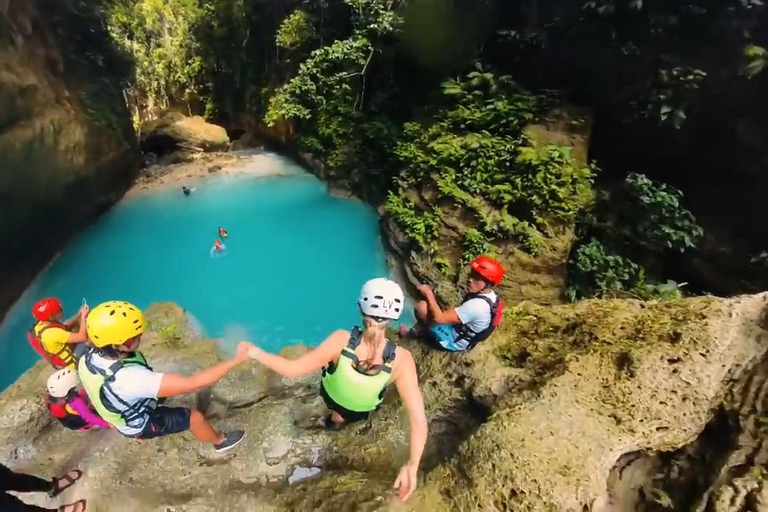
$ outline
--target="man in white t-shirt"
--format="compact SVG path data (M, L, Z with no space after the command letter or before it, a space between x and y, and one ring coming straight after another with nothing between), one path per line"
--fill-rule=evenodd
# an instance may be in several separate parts
M239 364L250 360L248 353L250 344L243 342L239 345L235 357L189 376L171 373L155 373L138 350L146 322L140 310L128 302L112 301L101 304L90 312L86 319L86 331L94 348L78 360L78 372L81 382L98 414L125 436L140 439L150 439L183 432L188 430L199 440L212 444L217 452L229 450L241 442L245 433L240 430L222 433L214 429L199 411L181 407L170 407L158 404L158 400L191 392L211 386Z
M420 329L433 341L445 349L451 351L462 351L470 348L475 340L483 337L492 326L494 311L499 302L499 297L493 287L499 283L503 277L504 270L499 262L487 256L479 256L470 264L471 270L466 289L468 293L467 298L460 306L443 311L437 302L431 288L427 285L419 285L418 290L425 298L416 304L416 314ZM401 325L401 334L405 335L409 330Z

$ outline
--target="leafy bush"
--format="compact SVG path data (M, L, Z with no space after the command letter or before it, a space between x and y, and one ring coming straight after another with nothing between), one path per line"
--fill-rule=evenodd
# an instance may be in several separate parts
M386 212L403 228L410 239L414 242L423 250L427 252L434 252L435 248L433 242L437 236L440 223L440 210L435 207L430 211L418 210L413 201L403 196L391 192L388 196L385 206Z
M476 232L492 247L492 240L512 237L533 254L543 249L543 235L549 233L552 222L571 221L592 199L593 168L575 166L566 151L556 147L535 149L522 131L540 111L542 100L520 88L507 76L500 77L479 68L458 79L444 82L442 90L446 105L434 115L428 124L406 123L395 152L404 169L400 178L401 190L411 187L435 187L442 197L450 198L471 211L477 220Z
M473 260L478 256L484 254L493 254L493 248L489 241L484 234L473 228L466 231L462 240L462 245L463 253L461 261L462 264L466 264Z
M193 32L195 27L202 19L206 9L201 0L117 0L109 5L107 12L109 31L115 40L133 57L136 68L135 80L131 91L137 102L151 100L161 106L167 106L175 100L184 99L198 89L203 63L198 52L199 44Z
M632 173L626 178L622 200L624 230L629 238L649 249L658 251L671 250L679 252L695 248L703 233L692 214L682 206L682 193L666 184L654 182L644 175Z
M671 281L663 284L648 283L644 268L629 259L616 254L610 254L599 241L592 239L590 241L577 247L569 262L569 285L566 291L567 298L571 301L621 292L643 299L659 298L664 299L678 298L680 294L678 284Z
M293 49L300 46L314 35L314 30L309 15L305 12L301 10L296 10L283 20L276 34L276 44L280 47L288 49Z

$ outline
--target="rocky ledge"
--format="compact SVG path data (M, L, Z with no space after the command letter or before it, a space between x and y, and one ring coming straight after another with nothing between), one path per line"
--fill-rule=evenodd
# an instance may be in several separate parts
M766 406L766 354L768 334L763 327L768 294L727 299L707 297L664 303L629 301L585 301L572 306L541 307L525 303L509 309L497 334L468 354L456 355L430 351L415 342L405 341L417 359L430 425L430 439L423 462L421 487L404 507L393 504L391 486L398 467L407 457L407 418L392 390L371 422L328 433L321 426L323 407L317 393L319 375L289 382L256 365L242 368L206 392L170 401L203 409L218 428L245 428L248 438L230 454L218 455L186 434L141 443L120 437L115 431L83 433L67 432L47 416L43 403L44 382L50 370L39 363L0 395L0 462L33 473L50 476L75 465L86 471L82 481L62 499L89 498L89 511L308 510L584 510L660 510L664 507L680 510L754 511L766 506L765 457L759 419ZM172 304L157 304L147 311L150 327L144 350L157 370L191 372L218 359L217 345L189 329L183 310ZM727 446L712 441L712 432L726 418L732 435ZM695 482L670 469L689 466ZM692 465L691 460L707 460L706 467ZM305 347L289 347L284 350L299 354ZM31 496L35 503L45 503L44 496Z

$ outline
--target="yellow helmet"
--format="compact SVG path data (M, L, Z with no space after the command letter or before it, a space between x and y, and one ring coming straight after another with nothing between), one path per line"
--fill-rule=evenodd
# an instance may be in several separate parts
M100 304L90 311L86 319L86 328L88 336L93 345L100 348L112 345L121 345L144 332L146 322L143 313L135 306L125 301L111 301Z

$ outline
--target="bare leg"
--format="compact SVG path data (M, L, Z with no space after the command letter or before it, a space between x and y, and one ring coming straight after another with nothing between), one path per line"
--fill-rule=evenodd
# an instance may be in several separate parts
M428 318L429 314L427 302L422 300L417 303L415 307L415 312L417 319L420 323L427 323Z
M403 338L410 336L417 337L424 326L428 325L428 318L429 314L427 302L422 300L417 303L414 309L414 312L418 322L410 329L406 326L401 324L399 331L400 337Z
M190 431L198 440L212 444L218 444L222 443L224 439L224 435L216 431L198 410L192 410L190 416Z

